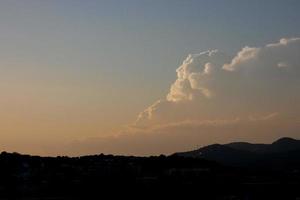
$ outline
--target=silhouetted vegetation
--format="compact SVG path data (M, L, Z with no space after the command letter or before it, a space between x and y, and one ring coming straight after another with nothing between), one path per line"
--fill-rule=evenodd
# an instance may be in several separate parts
M293 163L299 163L300 158L295 155L288 157L283 156L282 160L275 159L274 163L278 164L282 161L288 161L289 167L285 164L280 167L269 167L270 162L264 167L256 165L244 167L231 166L195 157L185 157L177 155L169 156L136 157L128 156L99 155L76 157L42 157L2 152L0 156L0 199L104 199L117 196L128 197L138 197L139 199L165 197L180 197L184 199L192 198L201 199L295 199L300 197L300 166ZM219 146L213 146L219 150L224 150Z

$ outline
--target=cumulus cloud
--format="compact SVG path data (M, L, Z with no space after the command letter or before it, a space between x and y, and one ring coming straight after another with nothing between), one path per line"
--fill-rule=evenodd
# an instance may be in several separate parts
M188 56L177 70L177 78L170 88L170 90L165 99L161 99L141 112L135 124L137 126L151 126L159 124L166 124L188 120L196 121L211 120L225 120L235 118L251 118L253 121L257 113L288 113L294 109L299 109L298 105L291 106L291 102L299 102L300 98L300 38L282 38L279 42L270 44L260 47L243 47L233 58L217 50L206 51L199 54L193 54ZM274 115L260 119L271 119ZM287 67L289 70L282 70Z
M184 100L192 100L198 96L202 96L206 98L212 97L213 93L207 86L213 75L215 68L219 66L222 63L227 60L225 55L221 53L217 50L209 50L211 51L206 51L199 54L193 54L189 55L180 67L176 70L177 74L177 80L173 84L168 95L166 100L176 102Z

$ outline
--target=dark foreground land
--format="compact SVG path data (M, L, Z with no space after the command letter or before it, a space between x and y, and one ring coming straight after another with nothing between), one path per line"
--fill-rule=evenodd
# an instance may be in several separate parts
M107 197L137 198L141 199L166 198L178 197L182 199L300 199L300 155L288 154L294 156L271 156L270 162L266 162L271 154L265 154L246 164L243 160L237 165L232 165L218 161L209 160L195 156L184 156L178 155L150 157L134 157L103 155L76 157L41 157L2 152L0 156L0 199L98 199L110 199ZM265 157L263 164L257 165L253 163L261 162ZM220 151L220 147L216 148L210 151Z

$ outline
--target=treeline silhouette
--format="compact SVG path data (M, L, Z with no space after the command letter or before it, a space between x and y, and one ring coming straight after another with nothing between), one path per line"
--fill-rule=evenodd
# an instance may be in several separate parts
M163 155L159 156L143 157L103 155L104 154L90 156L74 157L46 157L23 155L16 153L10 153L2 152L0 156L0 199L6 198L17 199L23 198L25 199L46 198L57 199L94 197L96 196L103 197L103 195L136 194L144 192L152 195L159 190L172 192L174 188L183 188L186 186L200 185L204 183L212 182L216 174L222 174L224 168L212 161L174 156L167 157Z
M197 157L186 157L177 155L167 156L134 157L130 156L97 155L77 157L44 157L2 152L0 156L0 199L105 199L117 196L144 199L179 197L183 199L293 199L300 199L300 167L296 165L288 168L251 167L231 166Z

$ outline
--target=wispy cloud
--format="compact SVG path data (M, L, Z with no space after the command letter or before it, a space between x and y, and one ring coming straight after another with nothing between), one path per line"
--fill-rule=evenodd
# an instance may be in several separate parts
M275 118L280 114L276 112L273 113L271 113L264 115L253 115L249 116L249 120L254 121L261 121L270 120Z

